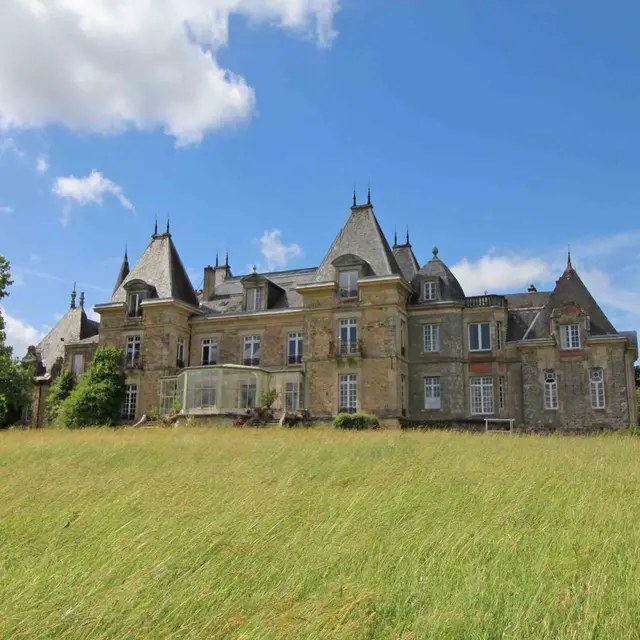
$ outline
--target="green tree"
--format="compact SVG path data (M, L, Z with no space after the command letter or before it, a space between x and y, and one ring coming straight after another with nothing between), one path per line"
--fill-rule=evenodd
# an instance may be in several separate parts
M18 361L13 358L13 350L6 343L5 323L0 309L0 427L3 427L19 418L22 408L30 399L30 393L33 383L33 372L23 367ZM9 295L8 289L12 283L10 271L10 264L4 256L0 256L0 300Z
M54 423L58 416L62 404L70 395L75 385L75 377L69 369L64 369L56 379L52 386L47 399L47 413L49 422Z
M66 400L61 403L60 418L63 424L70 428L80 428L86 426L110 426L116 423L120 417L125 391L125 378L122 365L123 355L122 350L112 347L105 347L97 350L89 371L85 374Z

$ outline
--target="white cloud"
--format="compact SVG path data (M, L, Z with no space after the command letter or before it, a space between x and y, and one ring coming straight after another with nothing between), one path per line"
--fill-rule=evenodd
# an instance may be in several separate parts
M95 204L102 205L104 194L110 194L116 197L125 208L131 211L135 211L134 205L124 196L122 188L105 177L98 171L94 169L88 176L81 178L73 176L55 178L53 191L58 197L73 201L82 206L89 204ZM66 206L61 220L64 225L68 224L70 216L70 208Z
M11 207L7 206L0 206L0 214L9 214L13 212L13 210Z
M4 308L0 307L0 311L2 314L5 322L6 338L6 343L13 348L13 356L22 358L26 353L27 347L31 345L37 345L44 338L44 333L31 326L19 319L8 314Z
M18 147L15 141L12 137L4 137L0 139L0 158L10 151L20 157L24 157L24 152ZM0 114L0 131L2 128L2 122L1 111Z
M49 161L47 156L41 153L36 159L36 169L38 173L46 173L49 169Z
M298 244L294 243L286 246L281 239L281 231L276 228L271 230L265 230L263 234L259 240L260 250L267 263L266 268L269 270L284 269L291 259L298 257L302 255L302 249Z
M525 290L526 286L535 282L548 281L553 279L553 270L549 263L539 258L520 257L516 255L498 255L489 254L472 263L465 258L452 267L452 271L460 283L466 295L478 295L485 292L492 293L502 293L509 290L518 289Z
M244 121L252 115L255 101L254 91L241 76L220 66L215 53L229 42L229 17L237 15L311 36L322 46L328 46L335 36L333 18L339 7L338 0L143 0L114 1L64 0L2 0L0 19L0 130L43 126L50 123L57 123L75 130L110 132L131 128L146 130L160 127L180 145L198 143L207 132Z
M100 322L100 315L93 309L95 308L91 308L87 313L88 318L97 322Z

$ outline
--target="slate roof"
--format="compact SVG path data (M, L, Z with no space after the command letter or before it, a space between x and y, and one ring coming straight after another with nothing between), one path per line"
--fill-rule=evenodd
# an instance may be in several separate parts
M73 343L78 341L97 336L100 324L92 320L88 319L82 307L76 307L69 310L49 332L35 348L38 353L47 372L50 372L53 365L58 357L64 357L64 350L65 344Z
M434 257L424 265L413 278L412 284L415 291L415 295L419 295L421 288L421 283L430 279L438 279L440 284L439 299L443 301L464 300L465 296L464 292L457 279L446 265L438 256L437 248L434 248Z
M507 341L519 341L525 339L535 339L549 336L548 313L543 313L549 303L551 296L551 292L530 292L528 293L506 294L508 309Z
M274 272L269 272L260 274L283 290L282 294L275 301L269 310L278 309L302 308L302 298L296 290L298 286L312 282L317 271L315 267L311 268ZM213 315L239 313L243 313L243 287L242 280L247 274L229 277L216 287L213 299L202 303L202 308L211 311Z
M128 261L127 251L125 250L124 258L119 272L113 292L113 295L123 283L126 278L130 272L130 269Z
M338 234L321 264L318 268L313 281L318 282L328 282L336 279L333 261L341 256L354 255L367 262L372 272L371 275L380 276L402 275L402 272L374 214L373 207L369 205L359 205L351 208L350 215Z
M407 282L411 282L413 278L420 269L419 264L413 252L411 244L396 245L393 248L393 252L397 263L400 269L402 274Z
M154 234L150 243L133 268L114 292L111 299L112 303L126 301L127 293L125 289L126 284L138 279L155 288L158 298L173 298L195 306L199 304L198 299L169 232L162 234Z

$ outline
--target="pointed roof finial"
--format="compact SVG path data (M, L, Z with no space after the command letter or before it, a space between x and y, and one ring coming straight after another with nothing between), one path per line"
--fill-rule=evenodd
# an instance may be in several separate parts
M409 229L407 224L406 237L406 245L408 245L410 244L409 237Z
M158 233L157 215L156 214L155 220L154 231L154 235L157 235Z
M356 189L354 184L353 197L353 205L354 207L357 206L356 195Z
M437 246L434 246L432 251L434 259L435 258L439 257L438 256L439 251Z
M85 293L83 292L80 293L80 298L79 302L80 304L80 308L84 308L85 298Z
M73 289L71 295L70 309L75 309L76 307L76 282L74 282Z
M215 267L217 268L219 265L218 251L216 249L216 254Z
M570 245L568 245L567 264L567 269L569 270L573 270L573 268L571 260Z
M370 205L371 205L371 192L370 185L369 183L368 189L367 204Z
M252 272L253 270L254 275L257 271L257 269L255 263L253 266Z
M125 245L124 262L128 262L128 254L127 245Z
M228 251L226 252L225 261L225 267L228 267L229 266L228 257Z
M394 227L394 246L397 246L397 230L395 224Z
M170 221L169 217L167 218L166 233L169 234L170 232Z

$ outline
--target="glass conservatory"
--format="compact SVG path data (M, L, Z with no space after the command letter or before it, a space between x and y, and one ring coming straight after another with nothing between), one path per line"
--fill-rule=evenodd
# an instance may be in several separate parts
M165 415L177 410L193 415L230 414L243 414L260 404L261 394L266 390L275 389L278 395L273 405L275 412L294 411L303 406L303 373L299 371L277 371L273 372L258 368L239 365L211 365L184 369L177 376L160 379L160 414Z

